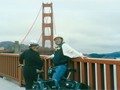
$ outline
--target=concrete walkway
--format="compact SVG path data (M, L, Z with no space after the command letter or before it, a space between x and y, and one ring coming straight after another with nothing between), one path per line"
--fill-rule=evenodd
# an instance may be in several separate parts
M25 90L25 88L23 87L18 87L20 86L16 84L9 80L7 80L4 78L0 78L0 90Z

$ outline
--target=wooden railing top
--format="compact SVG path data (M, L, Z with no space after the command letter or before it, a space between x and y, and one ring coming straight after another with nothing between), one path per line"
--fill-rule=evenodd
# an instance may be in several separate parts
M111 64L114 65L112 64L120 65L120 59L113 59L99 58L89 58L82 60L84 59L77 58L75 58L71 60L74 60L76 62L81 62L79 61L84 62L93 63L106 64ZM9 53L0 53L0 55L4 56L8 55L6 56L19 56L19 54ZM40 55L43 59L44 57L45 56L47 55Z
M84 62L93 63L106 64L111 64L114 65L112 64L120 65L120 60L118 59L111 59L97 58L93 58L83 59L85 60L78 58L74 58L76 59L72 59L76 62L81 62L79 61Z
M19 56L19 54L13 53L0 53L0 55L4 56L8 55L6 56Z

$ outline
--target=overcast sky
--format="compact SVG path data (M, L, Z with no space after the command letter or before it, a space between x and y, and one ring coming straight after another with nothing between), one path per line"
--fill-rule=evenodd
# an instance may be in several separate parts
M56 31L58 34L62 34L64 38L66 43L67 43L74 48L84 53L107 53L116 51L120 51L120 1L118 0L0 0L0 41L16 41L16 40L21 42L25 36L32 24L35 19L40 8L41 8L42 2L53 2L54 20L54 24ZM38 19L32 30L30 34L24 43L29 40L32 39L37 39L40 37L41 33L41 17L42 15L40 14Z

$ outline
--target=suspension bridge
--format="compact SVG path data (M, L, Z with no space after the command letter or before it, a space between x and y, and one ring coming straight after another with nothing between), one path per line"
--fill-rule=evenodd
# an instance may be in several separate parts
M90 58L83 60L81 58L77 58L75 59L71 59L73 60L69 61L68 66L71 67L75 68L77 70L76 72L72 74L71 79L75 80L79 82L87 84L90 86L91 90L119 90L120 88L120 60L112 59L102 59ZM40 12L42 11L42 32L39 37L38 41L39 43L42 37L42 48L45 48L46 46L45 42L47 41L45 40L49 40L51 47L50 45L50 49L53 49L53 37L55 32L57 31L52 27L56 25L53 24L53 10L52 3L43 3L42 5L42 10L40 7L40 9L32 25L23 39L20 44L24 43L24 42L31 31L34 25L35 24ZM1 77L5 77L16 82L20 87L24 85L25 85L24 78L23 80L22 72L20 67L18 67L19 63L19 54L7 53L1 53L0 56L0 75ZM43 56L39 56L44 60L44 79L47 79L47 71L49 67L50 67L52 63L50 60L46 60L44 59L44 55L41 55ZM49 13L46 13L45 8L49 8ZM48 32L49 32L49 35L45 33ZM50 22L49 20L50 18Z

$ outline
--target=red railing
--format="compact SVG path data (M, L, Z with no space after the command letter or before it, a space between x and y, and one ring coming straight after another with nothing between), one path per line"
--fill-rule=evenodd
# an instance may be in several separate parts
M87 59L83 60L80 58L76 58L78 59L73 59L69 61L68 66L69 67L75 68L78 71L73 74L72 73L71 79L75 80L79 82L89 84L91 89L104 90L118 90L120 87L120 60L110 59ZM20 86L25 83L22 75L21 68L18 68L19 60L19 55L13 54L0 54L0 76L4 76L13 80L17 81ZM44 60L44 78L47 79L47 71L48 69L51 65L52 64L50 60Z
M18 55L14 54L0 54L0 76L8 77L9 78L17 81L18 83L19 81L19 76L18 63L19 65L18 59L19 59Z

